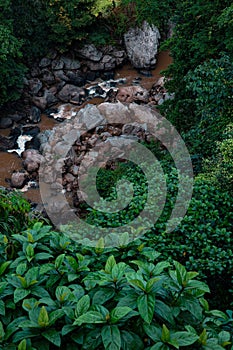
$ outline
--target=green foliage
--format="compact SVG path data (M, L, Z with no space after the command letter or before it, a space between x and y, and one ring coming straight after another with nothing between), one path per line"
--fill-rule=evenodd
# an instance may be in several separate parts
M233 15L233 6L231 3L231 6L225 8L220 15L217 20L219 27L222 31L222 38L226 49L232 54L233 50L232 35L233 37L233 19L232 21Z
M9 236L13 233L17 233L21 230L25 228L29 223L29 219L28 215L31 208L29 203L23 198L21 194L15 191L10 192L5 190L0 190L0 231L1 233Z
M200 179L204 178L204 180L208 180L215 184L219 188L223 188L227 190L232 191L233 187L233 125L229 124L222 136L223 140L218 142L216 142L216 146L214 154L210 157L205 159L203 163L203 173L198 176Z
M156 25L162 32L166 32L169 19L171 18L174 9L176 5L176 2L172 0L167 0L162 2L158 1L154 1L152 2L148 0L144 1L136 0L123 0L122 3L123 6L131 6L132 13L135 17L135 22L137 25L141 25L143 21L147 21L148 23Z
M165 102L160 108L161 112L181 131L194 161L195 171L199 173L202 169L202 162L203 158L212 156L215 151L215 141L222 141L222 133L230 121L232 113L232 50L230 44L232 33L232 23L231 19L232 5L230 1L204 1L182 1L178 2L173 20L175 24L174 35L165 45L170 48L173 62L164 74L172 79L167 82L168 91L175 93L175 99Z
M91 13L91 10L94 4L94 0L78 0L69 1L61 0L57 1L55 0L51 0L47 8L46 17L47 22L50 30L49 39L52 43L56 43L56 45L62 49L67 49L72 43L74 41L85 39L87 35L86 30L91 26L94 19Z
M13 236L17 246L15 259L9 260L3 250L0 255L3 260L0 270L0 341L3 349L55 349L59 348L70 349L121 349L125 350L144 349L214 349L219 350L228 348L232 341L229 329L231 320L230 311L226 314L217 310L210 310L204 295L210 290L206 284L196 279L197 272L189 272L179 262L157 261L158 255L152 248L134 247L136 255L132 258L130 251L123 257L114 249L110 252L104 251L100 254L96 254L95 248L81 247L67 237L38 222L33 227Z
M0 3L0 65L1 69L0 82L1 87L0 94L0 106L4 103L9 101L16 100L20 95L20 90L22 87L22 78L25 72L25 67L20 61L22 54L21 49L22 43L15 35L13 29L13 24L12 18L9 18L10 12L10 1L5 1L1 0Z
M171 258L182 262L187 268L198 270L200 274L209 284L213 292L213 304L218 305L217 295L222 295L221 303L228 306L231 295L229 291L232 287L231 277L233 272L233 265L232 261L233 253L232 247L233 239L233 225L232 220L233 204L232 195L226 191L231 185L232 150L231 139L227 139L221 145L221 154L216 147L218 163L212 165L212 173L202 175L196 179L192 198L186 215L176 229L170 233L166 233L166 224L174 207L178 186L177 170L164 167L167 189L166 202L162 213L152 230L148 231L145 236L141 238L143 243L151 245L167 259ZM100 193L110 201L115 199L116 193L116 182L123 178L133 184L134 194L130 203L126 208L116 213L108 213L104 206L102 211L90 208L87 217L87 222L97 226L106 227L117 227L129 223L142 212L147 201L147 181L143 173L136 168L123 163L114 171L101 170L100 179L103 181L98 181ZM121 246L127 245L129 236L140 237L142 231L139 229L117 238ZM213 180L214 175L230 183L223 184ZM143 230L147 222L141 221L141 229ZM225 178L220 177L225 173ZM154 197L158 194L155 190ZM157 204L153 205L153 211ZM232 133L228 132L229 138ZM94 238L98 240L99 236Z

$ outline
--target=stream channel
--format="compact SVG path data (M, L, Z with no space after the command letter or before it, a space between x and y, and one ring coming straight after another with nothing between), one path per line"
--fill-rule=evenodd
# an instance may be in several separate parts
M140 85L145 89L149 90L152 86L158 79L161 75L161 71L165 70L172 61L169 51L163 51L158 54L158 58L157 63L155 69L151 71L152 75L149 77L144 76L137 71L130 63L125 64L120 68L116 70L114 79L118 79L125 78L126 80L124 86L131 86L135 78L140 78ZM0 152L0 186L6 187L10 187L9 180L13 171L22 170L22 160L19 155L15 152ZM46 115L42 115L40 123L34 124L39 127L41 132L42 131L51 129L59 123L56 119L50 118ZM23 196L31 201L35 203L41 203L40 190L37 188L30 188L23 192ZM99 104L105 101L101 98L93 98L77 108L77 110L83 107L86 103ZM11 129L8 129L0 129L0 135L5 136L9 136Z

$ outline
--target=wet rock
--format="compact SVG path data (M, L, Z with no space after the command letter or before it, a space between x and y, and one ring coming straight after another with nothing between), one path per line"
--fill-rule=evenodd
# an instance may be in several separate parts
M26 125L22 127L23 133L23 135L29 135L33 137L37 136L40 132L40 128L37 126L30 126Z
M33 106L30 111L29 116L29 121L33 123L39 123L41 120L41 113L40 109L34 106Z
M77 55L82 58L88 60L94 61L95 62L99 62L101 59L103 55L101 51L100 51L92 44L87 44L89 45L85 45L82 49L77 50Z
M68 153L69 147L67 143L62 141L61 142L57 142L55 147L54 148L54 156L61 156L66 157L67 153Z
M13 124L13 120L11 118L7 117L2 117L4 118L0 118L0 129L5 129L11 127Z
M116 68L116 59L113 57L109 55L104 55L102 59L103 60L101 60L104 65L104 69L108 70L112 70Z
M120 87L118 90L116 97L117 100L121 102L125 102L129 103L136 102L142 102L147 103L148 101L149 95L147 90L139 86L129 86L127 87Z
M86 94L85 90L82 88L70 84L66 84L62 89L57 95L58 98L63 102L70 102L75 104L79 104L83 102L85 98Z
M2 136L1 134L0 136L0 151L7 151L9 149L14 149L16 147L15 140L11 138Z
M17 113L8 115L9 118L16 122L18 122L22 120L22 119L26 117L26 113L19 113L15 112Z
M64 178L66 182L67 181L68 183L72 183L75 179L75 176L73 174L69 173L67 173Z
M66 75L63 70L57 70L53 72L55 73L54 74L56 81L60 82L61 81L68 82L69 80L69 79Z
M77 176L79 173L79 166L77 165L73 165L70 170L71 174L75 176Z
M105 119L100 113L98 108L94 105L86 105L85 107L78 112L77 117L79 118L79 122L84 124L86 126L86 130L90 130L103 123L104 125Z
M149 25L145 20L141 27L131 28L124 36L124 41L126 49L127 55L133 66L138 69L144 69L148 70L155 67L156 61L156 57L158 50L160 35L158 28L153 25Z
M88 71L86 74L86 80L89 81L94 81L96 78L96 73L94 72Z
M51 85L55 83L56 82L55 78L53 74L49 69L45 68L46 69L41 70L41 74L42 74L41 80L42 80L44 84Z
M139 73L146 77L151 77L152 75L151 71L149 70L141 70L140 68Z
M27 180L27 174L24 172L16 171L18 172L14 172L11 177L11 187L13 187L19 189L23 188L23 187L25 184Z
M52 63L52 70L62 70L64 66L64 62L62 58L61 59L53 60Z
M85 85L85 79L84 75L80 72L77 72L69 71L65 74L67 75L68 82L73 85L77 86L81 86Z
M57 103L59 101L58 98L57 98L52 90L52 88L49 90L45 90L44 94L46 101L46 106L50 107Z
M63 57L61 58L64 63L64 69L69 70L78 70L81 66L80 62L78 60L67 58L69 57Z
M39 141L41 145L41 147L48 143L49 139L50 135L51 137L52 131L50 130L46 130L44 131L39 133L36 137Z
M102 62L97 62L87 61L86 63L88 67L90 70L95 72L104 70L105 66L106 65Z
M42 82L37 78L36 78L29 80L28 83L30 91L33 95L37 95L40 90L41 90L43 85L42 86Z
M52 59L45 57L43 58L42 58L39 64L40 69L41 68L45 68L49 66L50 66L51 62L51 60Z
M114 75L115 75L114 71L106 71L102 73L101 77L105 80L109 80L114 79Z
M34 96L32 99L33 105L34 103L36 107L37 106L40 110L45 110L47 106L47 101L46 96L38 97L39 96Z

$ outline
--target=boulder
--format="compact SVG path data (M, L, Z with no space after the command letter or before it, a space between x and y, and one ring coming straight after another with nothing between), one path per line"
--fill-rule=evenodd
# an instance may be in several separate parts
M39 63L39 67L41 68L45 68L49 66L50 66L51 62L51 59L46 57L44 57L44 59L43 57Z
M35 106L33 106L30 110L29 117L29 121L33 123L39 123L41 120L41 113L40 109Z
M29 87L30 91L33 95L37 95L40 90L41 90L42 86L42 82L37 78L33 78L32 80L31 78L28 82Z
M6 151L10 149L14 149L16 146L16 144L15 139L7 137L0 135L0 151Z
M78 71L79 72L67 71L66 75L68 79L68 82L73 85L77 86L81 86L85 85L85 78L83 73Z
M147 103L149 95L147 90L139 86L130 86L126 87L120 87L118 90L116 97L117 100L121 102L125 102L129 103L136 102L142 102Z
M11 118L7 117L2 117L4 118L0 118L0 129L5 129L11 127L13 124L13 120Z
M98 50L95 46L96 45L91 44L87 44L82 48L78 50L77 51L78 56L86 60L90 60L95 62L99 62L101 59L103 55L101 51Z
M67 58L69 57L63 57L61 58L64 63L64 69L67 70L78 70L81 66L80 62L78 60Z
M83 102L85 98L86 94L85 90L84 89L71 84L66 84L57 95L58 98L63 102L70 102L75 104L79 104Z
M18 172L14 172L11 177L11 187L18 188L16 189L21 189L25 184L27 180L27 174L24 172L16 171Z
M128 32L124 34L124 41L126 49L127 55L133 66L138 69L144 69L148 70L154 68L156 61L156 57L158 50L160 35L158 28L153 25L149 25L145 20L141 27L131 28Z

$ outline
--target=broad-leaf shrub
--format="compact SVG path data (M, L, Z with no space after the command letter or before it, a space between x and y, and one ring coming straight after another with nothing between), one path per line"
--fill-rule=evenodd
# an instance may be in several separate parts
M44 226L38 222L33 228L12 236L13 244L16 244L16 259L9 260L3 250L0 257L4 260L0 267L0 312L1 316L0 331L1 349L55 349L59 348L70 349L143 349L214 349L219 350L230 347L231 335L225 328L230 315L216 310L210 310L204 295L210 291L206 284L196 279L198 272L189 272L177 261L170 262L166 261L157 262L158 254L152 248L134 247L137 258L130 258L130 249L127 259L114 257L117 250L99 252L98 248L81 247L61 233L51 231L49 226ZM1 235L2 245L7 245L3 235Z
M226 291L232 288L233 260L233 251L232 247L233 241L233 200L231 194L226 190L204 176L194 181L193 195L186 214L182 221L173 232L167 233L166 228L167 221L170 217L174 205L178 187L177 174L176 169L170 169L170 174L165 175L167 187L166 203L163 212L153 228L147 232L145 236L141 238L141 242L154 248L162 254L163 259L175 259L181 262L189 269L193 269L198 271L203 279L207 281L213 293L212 296L214 304L223 309L228 304L232 294ZM109 176L111 183L114 187L120 175L132 183L134 187L134 196L128 207L118 213L108 213L106 208L102 211L90 209L87 219L89 223L102 227L123 226L138 216L143 209L147 199L147 182L146 178L136 171L137 169L125 166L126 171L121 173L117 170L115 176L110 173L107 177L106 173L102 172L103 185L108 188L104 185ZM104 192L110 200L115 198L115 189L108 187L109 190ZM140 236L141 231L139 230L130 233L136 238ZM124 236L118 237L118 241L127 242L128 237ZM147 223L142 221L142 229ZM221 303L218 301L221 293Z
M0 231L2 234L6 234L9 239L12 233L17 233L24 229L29 225L30 221L30 217L29 213L31 209L31 207L28 201L22 197L20 193L16 191L9 191L0 189Z
M227 127L222 136L223 140L216 142L216 149L212 157L205 159L203 163L203 173L197 177L201 179L204 178L204 181L208 180L213 183L219 188L223 188L227 190L232 191L233 187L233 124L231 123Z

